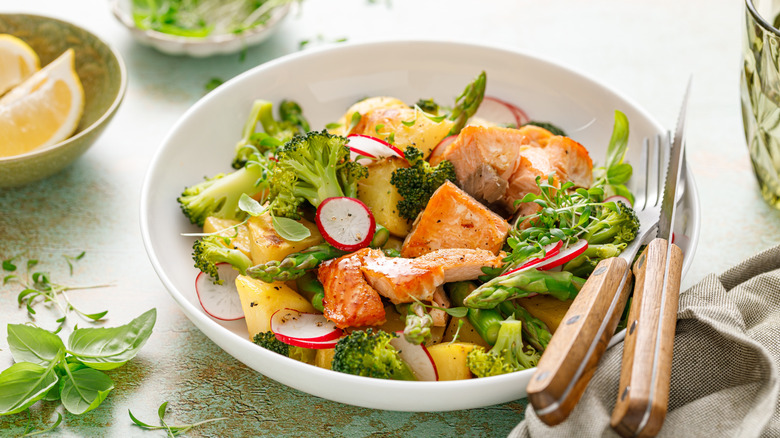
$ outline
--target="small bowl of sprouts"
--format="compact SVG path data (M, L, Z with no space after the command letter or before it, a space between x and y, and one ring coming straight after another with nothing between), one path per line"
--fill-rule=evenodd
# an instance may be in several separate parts
M129 30L134 38L141 44L152 47L166 54L199 57L236 53L264 41L269 37L288 14L295 0L111 0L113 15Z

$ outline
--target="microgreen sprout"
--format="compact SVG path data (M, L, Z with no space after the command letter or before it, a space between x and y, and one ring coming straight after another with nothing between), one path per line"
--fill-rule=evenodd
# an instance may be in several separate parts
M164 418L166 413L168 402L166 401L159 406L158 411L158 417L160 422L160 426L151 425L141 421L134 416L132 412L128 409L128 414L135 425L147 430L165 430L169 437L174 437L186 433L191 429L198 426L209 423L225 420L228 417L223 417L208 419L191 424L177 425L169 425Z

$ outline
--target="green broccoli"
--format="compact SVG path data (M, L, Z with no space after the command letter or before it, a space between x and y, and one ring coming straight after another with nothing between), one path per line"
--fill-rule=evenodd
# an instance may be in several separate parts
M433 193L447 180L456 181L456 176L453 164L447 160L443 160L436 166L432 166L424 160L422 152L410 145L405 151L405 157L411 167L397 169L391 174L390 183L396 187L403 199L397 203L399 215L412 222L426 206Z
M329 134L327 131L318 132L312 131L303 136L296 136L276 151L277 162L270 173L270 187L271 211L277 216L296 219L300 217L297 209L306 200L316 208L326 198L343 196L356 197L358 180L368 176L367 168L358 163L349 160L349 151L346 138Z
M439 105L432 99L421 99L417 101L416 106L426 113L437 116L439 112Z
M617 245L632 242L635 238L639 229L640 223L633 209L620 202L616 202L617 207L615 209L612 203L606 203L596 218L591 220L585 228L584 233L579 237L587 240L589 244L600 244L611 243Z
M364 331L358 330L339 340L335 347L335 353L331 364L332 370L344 373L376 378L398 380L417 380L407 363L402 360L398 351L389 342L398 335L381 331L373 332L371 328Z
M534 367L538 362L540 354L530 346L524 347L522 340L522 322L515 320L512 315L501 324L495 345L488 351L481 347L474 348L467 354L467 364L472 373L479 377L484 377L505 374Z
M217 284L223 284L218 275L217 263L228 263L244 275L246 274L246 270L252 266L252 260L242 252L240 250L228 247L229 239L222 236L210 235L195 241L193 248L193 258L195 262L195 267L201 271L211 276Z
M261 193L267 189L266 177L268 165L263 158L253 155L251 160L244 167L229 174L219 174L202 182L186 188L178 199L182 210L192 223L202 227L206 218L212 216L224 219L242 220L245 216L245 212L240 209L238 204L242 194L246 194L251 197Z
M316 355L316 350L290 345L278 340L272 331L267 331L255 335L253 339L254 343L262 347L281 355L309 364L314 364Z
M263 100L256 100L253 105L242 131L242 138L236 145L236 155L233 162L233 167L237 169L243 167L253 153L260 152L267 155L273 154L276 149L297 135L304 134L309 131L309 125L302 114L302 110L298 104L292 101L283 100L280 104L279 110L280 120L273 119L273 103ZM258 122L262 125L264 132L255 132Z

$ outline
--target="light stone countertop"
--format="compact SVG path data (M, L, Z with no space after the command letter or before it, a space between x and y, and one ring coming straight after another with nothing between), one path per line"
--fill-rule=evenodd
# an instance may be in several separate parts
M16 189L0 189L0 257L38 258L54 277L66 281L69 276L62 254L87 253L76 265L73 278L82 284L113 283L114 288L72 292L71 299L89 311L109 310L108 326L124 323L152 306L159 310L156 331L137 358L110 374L117 387L98 409L79 417L66 414L57 434L64 436L162 436L162 432L145 432L131 425L127 410L152 423L159 403L169 400L169 418L183 422L225 415L229 420L191 431L189 436L505 436L523 416L526 400L474 410L443 413L400 413L358 408L320 399L286 387L251 371L218 348L190 323L167 294L148 261L140 235L138 209L142 181L154 151L179 117L205 93L204 85L213 77L228 79L263 62L298 50L299 41L312 40L311 46L326 44L341 38L357 41L397 38L435 38L500 45L550 59L580 71L626 95L669 128L673 128L687 79L693 76L693 89L688 114L688 157L699 191L702 215L700 242L691 268L682 282L685 289L712 272L718 273L757 252L780 243L780 213L762 201L750 165L742 129L739 92L743 6L740 0L638 0L630 2L615 0L487 0L482 2L459 0L306 0L298 13L289 16L269 41L246 51L244 60L238 54L199 59L166 56L136 43L111 14L106 0L13 0L0 3L0 13L19 12L48 15L76 23L104 38L120 50L129 70L129 84L123 104L100 140L71 167L46 180ZM26 313L16 305L16 293L7 287L0 289L0 370L12 364L6 338L6 323L26 323ZM28 416L0 417L0 435L21 436ZM33 423L50 422L56 415L50 405L33 409Z

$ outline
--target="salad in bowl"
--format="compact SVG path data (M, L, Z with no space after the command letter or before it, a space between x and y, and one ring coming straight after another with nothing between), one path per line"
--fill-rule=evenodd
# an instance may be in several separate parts
M414 411L464 409L523 398L526 384L566 310L599 260L617 255L636 235L630 180L635 131L644 137L661 129L639 109L586 78L555 65L509 51L451 43L428 42L417 45L378 43L348 46L295 55L262 66L227 83L193 107L173 129L154 160L142 196L142 231L151 260L166 287L193 323L232 356L275 380L321 397L371 408ZM683 198L682 235L695 237L697 218L695 201ZM387 69L367 61L391 54L415 67ZM448 54L470 54L468 62L448 61ZM695 187L684 194L695 200ZM431 49L442 56L430 60Z

